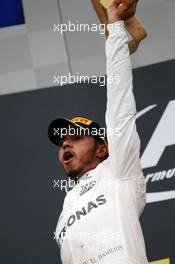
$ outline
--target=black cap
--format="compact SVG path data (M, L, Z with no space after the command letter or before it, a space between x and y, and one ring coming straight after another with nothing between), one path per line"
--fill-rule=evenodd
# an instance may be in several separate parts
M98 123L92 120L82 117L75 117L71 119L64 118L60 118L52 121L49 126L48 131L48 136L52 143L57 145L58 146L61 138L66 135L84 135L93 136L98 140L103 143L107 144L107 139L105 135L105 130L100 127Z

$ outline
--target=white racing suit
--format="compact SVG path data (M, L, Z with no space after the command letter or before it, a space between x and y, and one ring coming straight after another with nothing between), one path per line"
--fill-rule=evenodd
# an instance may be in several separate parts
M109 153L109 157L95 168L81 177L79 182L72 190L68 192L65 198L62 212L57 224L55 235L57 241L60 247L62 264L146 264L148 263L145 251L145 246L139 219L145 205L145 183L141 168L139 159L140 143L135 124L136 114L135 100L133 95L132 72L128 46L128 38L124 28L124 21L119 21L114 23L106 42L107 70L108 81L107 86L107 102L106 119Z

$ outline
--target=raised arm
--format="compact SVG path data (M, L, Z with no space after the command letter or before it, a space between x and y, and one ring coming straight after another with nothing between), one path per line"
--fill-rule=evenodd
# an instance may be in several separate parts
M140 162L139 161L140 141L136 129L135 121L136 117L136 110L135 101L133 93L133 82L131 64L128 46L128 38L124 26L124 20L135 14L136 4L129 10L125 11L120 3L122 1L115 1L112 6L108 10L108 15L110 26L110 31L109 36L106 42L107 70L107 104L106 115L107 135L109 147L109 161L113 171L117 178L122 179L127 179L138 176L141 172Z

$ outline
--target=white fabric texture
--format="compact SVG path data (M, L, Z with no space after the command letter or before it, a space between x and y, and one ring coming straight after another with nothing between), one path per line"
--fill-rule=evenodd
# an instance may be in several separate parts
M123 21L119 21L114 23L106 43L107 77L107 103L106 116L107 134L109 150L109 155L108 159L99 164L96 168L90 171L80 178L80 182L70 191L67 194L64 201L62 212L57 224L55 235L57 241L60 247L62 264L93 264L97 263L104 264L148 264L145 249L145 245L139 220L139 218L145 206L145 180L141 169L139 157L140 147L140 141L136 129L135 120L136 112L135 101L133 93L132 74L131 64L127 42L128 38L125 30Z

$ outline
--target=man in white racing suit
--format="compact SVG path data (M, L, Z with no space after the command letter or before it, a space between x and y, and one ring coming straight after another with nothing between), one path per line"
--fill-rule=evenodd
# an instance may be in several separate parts
M95 122L85 118L77 117L71 120L65 119L57 119L49 128L49 137L53 143L59 145L59 160L68 176L74 179L78 179L78 183L67 194L65 198L62 211L57 224L55 235L57 241L60 247L62 264L148 264L145 250L145 246L139 219L145 205L145 183L139 159L140 145L140 141L136 129L136 109L133 91L131 62L128 47L128 39L123 20L133 15L135 11L136 4L128 11L123 10L120 1L115 1L113 5L108 9L108 16L110 24L109 36L106 42L107 70L107 104L106 115L107 137L108 144L105 144L105 138L86 135L80 136L67 134L55 140L56 133L53 134L57 123L61 127L67 124L72 124L73 128L88 127Z

